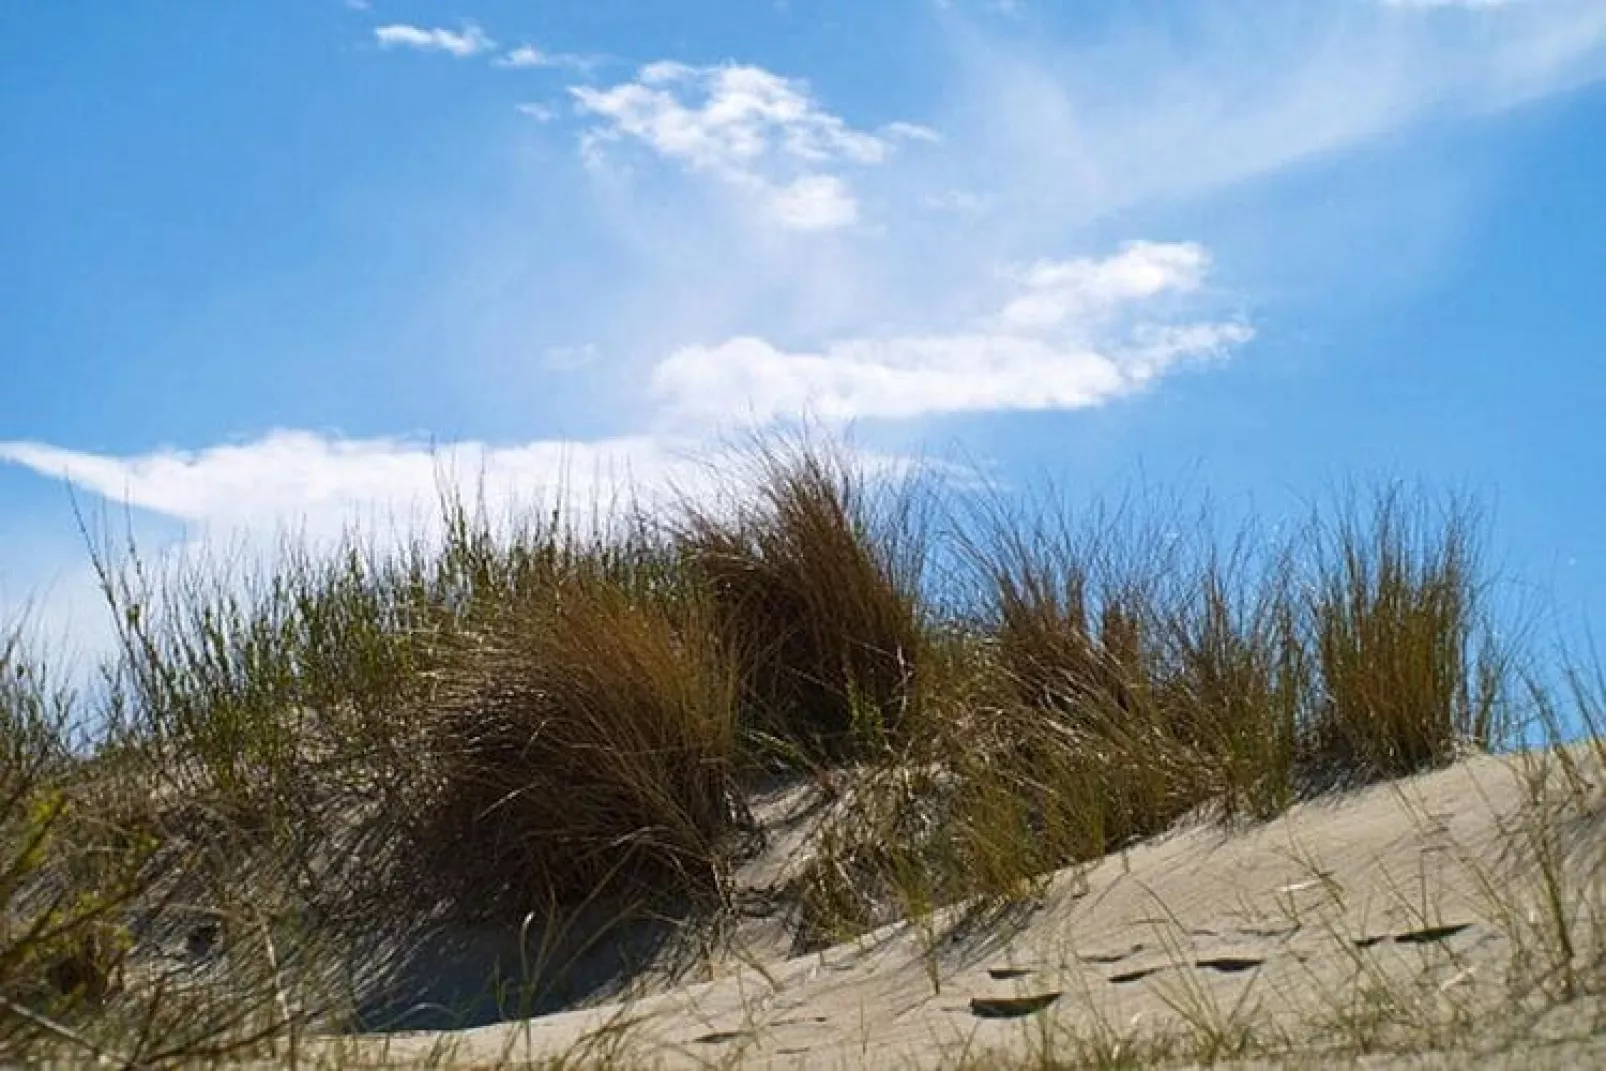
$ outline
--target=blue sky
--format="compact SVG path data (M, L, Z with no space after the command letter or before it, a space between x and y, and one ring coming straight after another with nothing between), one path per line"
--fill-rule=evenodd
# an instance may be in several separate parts
M0 610L28 603L54 633L92 633L92 587L71 507L120 504L153 546L293 523L316 529L433 494L439 447L508 489L625 471L644 485L688 478L687 461L740 429L810 417L850 427L867 450L958 455L1007 487L1047 475L1076 498L1124 491L1136 479L1196 489L1275 518L1347 480L1397 477L1477 493L1492 509L1497 562L1551 596L1570 621L1606 600L1606 506L1599 492L1606 353L1606 0L1208 0L1076 3L1041 0L660 0L113 4L61 0L0 6L0 562Z

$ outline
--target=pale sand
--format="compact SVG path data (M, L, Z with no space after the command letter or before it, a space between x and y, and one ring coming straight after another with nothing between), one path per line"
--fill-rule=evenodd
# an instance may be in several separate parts
M1432 774L1297 806L1277 821L1235 829L1200 823L1082 869L1056 874L1032 906L945 932L959 916L950 911L923 924L903 922L822 953L782 958L775 934L754 923L753 963L729 965L724 976L640 999L468 1030L309 1042L308 1051L348 1063L428 1061L449 1045L453 1064L482 1065L588 1053L599 1061L614 1052L618 1066L911 1067L954 1065L966 1051L984 1068L990 1052L1024 1058L1047 1049L1070 1063L1167 1034L1182 1036L1174 1056L1209 1058L1208 1039L1253 1036L1263 1044L1293 1043L1311 1063L1325 1046L1458 1050L1453 1056L1422 1055L1400 1066L1467 1066L1470 1051L1509 1066L1591 1066L1606 1053L1586 1037L1598 1028L1595 1002L1583 999L1542 1014L1529 981L1556 980L1553 936L1529 846L1533 829L1551 828L1566 859L1560 871L1581 960L1597 955L1591 921L1601 918L1603 839L1593 786L1572 794L1552 761L1550 795L1576 801L1541 827L1521 760L1478 757ZM781 868L800 844L778 834L758 868ZM1574 751L1587 781L1600 782L1592 761ZM782 834L786 808L772 801L771 821ZM1289 1066L1288 1055L1267 1055L1260 1067Z

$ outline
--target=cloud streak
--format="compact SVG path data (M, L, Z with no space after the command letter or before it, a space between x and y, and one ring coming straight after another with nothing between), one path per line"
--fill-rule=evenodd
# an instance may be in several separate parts
M1042 25L1001 29L955 17L951 32L962 85L950 94L956 105L938 124L963 153L948 158L950 187L966 189L1006 208L1008 237L1041 232L1045 216L1058 228L1073 228L1142 206L1193 198L1363 145L1421 123L1494 113L1606 77L1606 7L1597 0L1516 0L1501 4L1456 2L1459 12L1425 10L1428 4L1389 5L1379 2L1271 5L1243 0L1199 0L1148 22L1131 21L1097 38L1046 42Z
M408 24L389 24L374 28L374 37L382 49L398 48L428 52L442 52L457 58L467 58L495 49L495 43L476 23L466 22L458 32L442 28L424 28Z
M288 519L299 519L313 535L337 535L353 518L392 519L429 517L444 491L483 492L488 506L549 502L560 496L588 509L631 487L648 500L679 487L695 489L709 482L708 451L667 440L637 436L590 441L540 441L501 447L468 440L439 446L398 438L346 439L282 429L255 441L191 451L167 449L125 458L75 451L32 442L0 442L0 458L50 478L61 478L104 498L193 524L270 531Z
M529 44L525 44L508 50L491 61L493 66L511 69L561 69L577 71L586 71L596 66L599 61L596 57L567 53L551 53Z

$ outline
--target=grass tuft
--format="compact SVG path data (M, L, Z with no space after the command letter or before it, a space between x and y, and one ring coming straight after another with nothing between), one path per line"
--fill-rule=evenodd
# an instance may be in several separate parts
M443 767L425 850L469 893L491 901L514 895L515 917L543 903L583 901L605 887L666 894L716 891L718 844L730 828L733 814L732 768L738 676L701 604L666 605L649 593L631 591L582 561L540 601L518 606L456 637L424 698L433 719L431 746Z
M838 453L802 445L768 444L756 453L757 488L753 498L722 514L695 506L688 507L680 536L686 556L712 596L720 631L740 659L746 706L756 731L819 756L838 758L891 743L911 729L917 717L926 626L919 595L923 551L908 490L875 486Z
M1312 611L1322 692L1310 726L1311 745L1318 758L1332 767L1371 778L1397 777L1450 761L1462 745L1485 747L1498 738L1497 718L1503 685L1500 659L1480 616L1481 585L1475 553L1473 516L1465 505L1452 501L1439 519L1395 489L1379 494L1368 513L1350 508L1324 542Z

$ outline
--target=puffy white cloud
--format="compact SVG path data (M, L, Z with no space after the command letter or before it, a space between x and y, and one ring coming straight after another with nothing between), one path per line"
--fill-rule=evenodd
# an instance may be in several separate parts
M901 419L976 411L1078 409L1101 405L1139 389L1184 359L1217 355L1254 337L1251 328L1242 323L1192 324L1152 334L1142 346L1107 354L1015 334L978 334L857 340L835 343L818 352L787 353L758 338L737 338L713 347L683 347L659 365L653 383L675 417L714 423L745 420L761 423L803 416L833 421L873 418Z
M459 32L440 28L423 28L408 24L392 24L375 27L374 37L382 48L405 48L414 50L443 52L458 58L470 57L493 49L496 43L476 24L468 21Z
M1057 327L1076 317L1086 321L1128 302L1149 298L1170 291L1189 292L1198 288L1209 260L1204 248L1194 243L1163 243L1140 241L1127 244L1118 254L1105 259L1041 260L1015 275L1023 292L1007 303L1000 316L1004 327L1017 330L1041 330Z
M753 66L696 67L661 61L642 68L636 81L604 89L574 86L571 90L583 110L606 121L597 133L608 138L627 136L694 168L719 172L744 171L772 153L813 164L841 160L873 164L886 157L887 144L876 136L851 129L843 120L822 110L800 84Z
M854 222L859 212L850 184L833 168L883 163L891 153L891 140L935 140L935 132L911 123L888 124L883 136L855 129L817 104L804 84L753 66L694 67L668 61L643 66L635 80L608 88L572 87L579 110L600 120L584 137L583 152L594 161L608 144L628 139L693 172L711 175L754 197L774 221L793 229L814 230L840 227Z
M670 418L691 423L767 422L801 416L837 421L871 418L900 419L975 411L1077 409L1100 405L1139 390L1183 362L1222 355L1254 337L1249 325L1235 320L1172 323L1144 305L1166 295L1197 291L1209 262L1204 249L1191 243L1135 242L1104 260L1042 261L1011 274L1021 292L1006 303L1001 313L974 331L843 340L813 352L787 352L758 337L739 337L717 345L682 347L656 366L652 387Z

